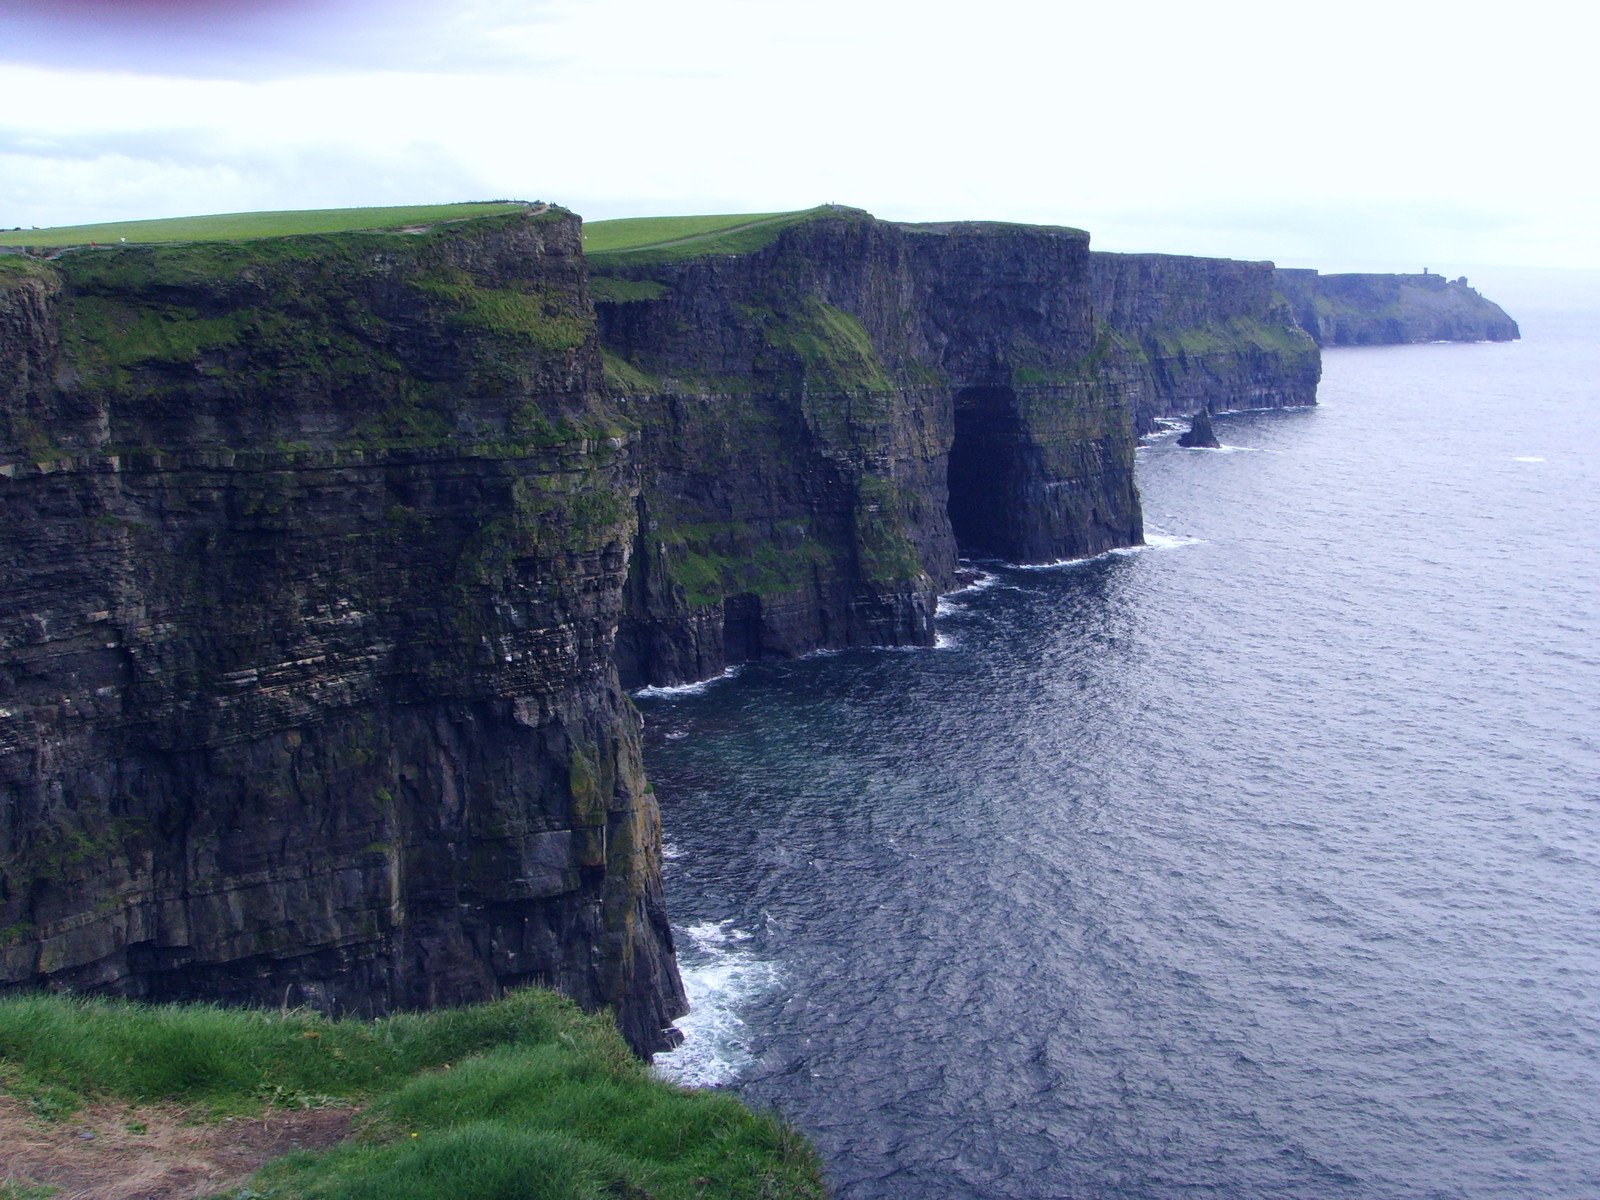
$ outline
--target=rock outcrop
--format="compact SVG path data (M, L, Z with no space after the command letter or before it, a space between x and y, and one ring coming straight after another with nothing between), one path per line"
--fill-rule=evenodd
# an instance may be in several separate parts
M1129 406L1098 353L1091 302L1087 235L1075 230L993 224L898 225L844 210L784 229L766 246L745 254L683 259L641 252L593 258L601 334L627 407L644 434L640 527L617 654L625 682L668 684L712 676L734 662L857 644L930 644L935 596L953 585L958 552L1034 563L1090 554L1141 540Z
M532 212L426 232L72 252L49 264L0 258L0 563L0 987L73 987L161 999L206 998L364 1013L475 1000L524 981L551 983L589 1007L611 1005L632 1045L648 1052L685 1006L660 891L658 813L641 771L638 717L618 683L611 651L635 534L638 436L607 404L576 217Z
M1314 405L1321 369L1319 351L1276 290L1272 263L1154 254L1095 253L1091 255L1094 309L1101 326L1107 369L1121 374L1121 386L1141 434L1155 430L1158 420L1183 417L1201 408L1214 412Z
M1322 346L1398 344L1438 341L1509 341L1521 337L1518 325L1498 305L1480 295L1463 277L1453 280L1435 274L1319 274L1316 270L1277 269L1276 286L1289 302L1300 325Z
M1182 433L1177 440L1178 446L1186 448L1201 448L1220 449L1220 444L1215 435L1209 413L1203 407L1191 417L1190 428Z

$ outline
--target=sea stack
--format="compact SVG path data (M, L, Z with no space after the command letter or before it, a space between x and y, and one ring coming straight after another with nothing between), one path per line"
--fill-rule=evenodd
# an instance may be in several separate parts
M1215 437L1207 409L1202 407L1191 418L1190 429L1178 437L1178 446L1188 448L1208 448L1221 449L1220 444Z

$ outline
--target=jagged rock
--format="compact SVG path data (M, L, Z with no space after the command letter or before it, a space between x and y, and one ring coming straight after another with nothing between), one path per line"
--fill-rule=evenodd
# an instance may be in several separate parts
M1220 448L1220 444L1215 437L1208 411L1202 408L1191 417L1190 428L1179 436L1177 443L1181 448Z

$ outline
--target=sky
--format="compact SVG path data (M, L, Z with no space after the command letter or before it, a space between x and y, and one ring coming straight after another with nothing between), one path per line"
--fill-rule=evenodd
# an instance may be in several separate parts
M1337 6L1272 3L1074 3L677 0L0 0L0 228L222 212L504 199L550 200L593 219L654 214L783 211L836 201L899 220L996 219L1088 228L1095 248L1217 255L1332 267L1357 263L1446 271L1470 264L1600 268L1600 162L1592 129L1600 99L1591 62L1600 20L1589 6L1350 0Z

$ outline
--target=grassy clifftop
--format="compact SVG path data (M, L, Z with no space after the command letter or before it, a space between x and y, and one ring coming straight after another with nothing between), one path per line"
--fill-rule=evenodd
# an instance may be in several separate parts
M746 254L770 245L785 228L843 210L827 205L810 209L777 213L739 214L629 218L585 223L584 247L587 257L625 262L678 260L720 254Z
M604 1016L587 1016L555 994L530 988L490 1004L368 1021L331 1021L301 1012L277 1013L33 996L0 1002L0 1140L8 1149L0 1168L0 1197L46 1197L57 1191L111 1196L118 1184L90 1174L97 1142L122 1139L112 1171L157 1170L164 1134L181 1124L188 1170L211 1130L220 1145L248 1122L285 1121L304 1134L308 1112L334 1116L332 1146L275 1158L248 1179L214 1177L230 1196L371 1200L668 1200L679 1197L822 1197L817 1158L798 1135L724 1095L687 1091L652 1078Z
M397 229L511 213L530 207L520 202L490 202L441 205L253 212L133 221L0 232L0 246L49 248L97 243L153 243L246 240L299 235Z

